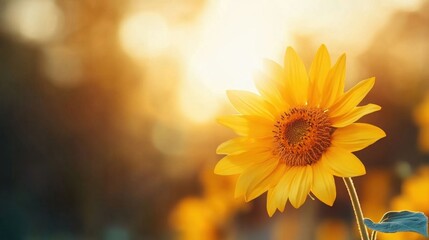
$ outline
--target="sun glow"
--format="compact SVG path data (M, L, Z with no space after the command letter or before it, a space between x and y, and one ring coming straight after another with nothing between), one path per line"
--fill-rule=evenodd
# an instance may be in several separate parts
M282 45L284 38L281 31L274 31L275 26L270 24L275 20L269 16L268 11L261 11L260 6L250 4L230 3L225 2L211 7L212 11L207 14L204 22L205 28L202 34L202 38L196 50L190 59L189 64L189 74L198 79L213 92L218 93L222 93L227 89L239 89L255 90L252 81L256 69L260 68L262 58L269 56L273 57L277 54L281 53ZM235 11L240 7L240 11Z
M202 123L206 122L211 121L213 117L219 109L219 102L216 96L211 93L205 86L201 86L201 83L195 81L193 82L184 83L180 92L179 99L179 107L183 115L190 120L195 123Z
M209 121L217 114L226 89L244 89L256 92L253 82L253 77L257 69L261 68L262 59L268 56L272 58L281 57L284 39L282 31L274 31L280 26L271 24L274 20L266 9L261 12L261 6L253 5L243 1L231 2L221 1L212 3L202 22L202 29L196 46L187 57L187 80L183 85L180 96L180 107L184 116L196 123L201 123Z
M122 23L119 32L119 37L121 45L125 52L132 57L139 59L146 57L151 57L161 54L170 44L170 30L164 18L158 14L150 12L141 12L136 14L128 16Z
M219 0L217 1L207 1L203 12L197 20L188 25L167 14L143 7L132 7L133 11L126 15L118 31L119 42L125 53L138 62L150 63L160 70L149 81L164 82L158 77L164 72L176 72L170 76L177 83L177 106L183 116L195 123L203 123L211 120L218 113L226 89L240 89L256 92L253 81L255 73L262 68L263 59L271 59L282 64L285 46L294 45L307 56L306 50L314 49L321 43L337 47L331 52L336 56L340 55L339 48L348 52L348 64L356 64L354 59L365 50L372 41L373 36L398 6L385 7L386 2L365 1L365 4L354 4L317 0L311 3L288 0L273 0L269 5L260 0L250 2L243 0L230 1ZM165 61L169 56L181 70L166 70L172 66L170 62ZM310 20L321 12L328 12L332 14L323 14L316 21ZM380 7L387 10L382 13L377 12ZM359 66L354 66L350 69L359 69ZM342 22L332 22L340 18ZM361 35L365 35L365 38L356 38ZM355 11L348 11L352 6ZM417 3L421 0L412 0ZM160 89L152 89L155 92Z
M327 1L300 2L288 0L274 0L265 5L262 0L249 2L244 0L229 1L220 0L211 2L202 20L201 38L187 61L189 75L196 78L214 92L223 94L226 89L242 89L254 91L253 82L253 75L261 64L261 59L268 58L281 63L285 45L317 45L323 43L347 50L350 59L365 51L377 30L383 26L393 12L399 7L413 9L420 4L420 0L409 1L406 6L397 1L394 5L389 1L368 1L351 4L347 2ZM322 12L330 12L330 14L319 14ZM300 37L308 42L302 43ZM314 21L314 16L318 16L317 21ZM334 19L341 19L340 23ZM380 7L385 10L380 12ZM355 9L351 13L350 8Z

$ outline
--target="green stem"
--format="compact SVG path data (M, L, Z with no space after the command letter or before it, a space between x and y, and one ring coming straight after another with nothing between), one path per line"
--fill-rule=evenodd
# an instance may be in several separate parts
M343 178L351 200L353 208L356 218L359 232L362 240L370 240L367 230L366 226L364 224L364 219L363 215L356 190L353 183L352 179L350 177L346 177L344 178Z
M376 240L377 238L377 231L373 230L375 231L372 231L371 238L371 240Z

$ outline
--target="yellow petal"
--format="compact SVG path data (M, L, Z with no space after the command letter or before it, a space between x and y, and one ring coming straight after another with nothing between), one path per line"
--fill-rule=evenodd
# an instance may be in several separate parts
M268 59L264 59L263 61L263 65L264 73L270 77L276 84L279 88L279 90L281 93L285 86L285 79L284 70L282 66L281 66L277 63L273 61Z
M335 102L339 96L343 94L344 90L345 75L346 63L346 58L345 54L342 54L336 63L328 73L323 86L321 106L327 108Z
M318 50L313 60L309 73L310 82L309 93L309 106L316 106L320 103L321 91L323 88L326 77L329 70L331 66L331 62L329 54L326 47L323 43Z
M274 107L260 96L251 92L235 90L228 90L227 95L229 99L232 104L236 109L236 110L245 115L255 115L274 120L275 118L273 115L274 111Z
M272 138L257 138L259 139L244 137L238 137L229 140L219 145L215 152L218 154L236 154L242 152L249 151L255 148L263 148L268 149L272 148Z
M283 212L288 198L289 198L290 191L290 187L293 180L298 171L295 167L291 167L293 168L287 168L284 174L281 178L277 185L274 187L273 192L273 201L274 201L277 208L282 212Z
M227 116L221 116L216 119L218 123L230 128L237 134L243 136L244 136L248 135L249 129L249 125L247 119L242 115L229 115Z
M322 164L334 175L340 177L351 177L363 175L366 173L365 168L361 161L353 154L341 148L335 147L330 147L322 156L321 164Z
M329 108L329 114L332 118L346 114L350 112L357 106L373 87L375 82L375 78L373 77L368 79L367 79L360 82L351 89L344 94L340 99Z
M250 201L259 196L266 191L271 188L275 186L279 182L280 178L284 175L286 168L285 164L277 164L277 165L276 169L259 183L251 188L249 186L246 196L247 201Z
M290 189L289 198L291 203L295 208L299 208L305 201L310 190L312 182L313 182L313 174L312 167L308 165L301 167L296 167L297 172L291 184Z
M274 191L273 189L269 189L267 193L267 204L266 202L267 211L270 217L272 217L275 212L277 208L276 201L275 203Z
M215 174L222 175L234 175L242 173L245 169L246 166L238 164L232 161L231 160L231 155L230 155L223 157L216 165L214 171Z
M253 165L248 168L239 176L235 190L235 197L237 198L244 195L246 201L251 201L247 197L247 193L252 190L269 175L270 175L277 166L278 162L278 158L272 158L272 159L259 163Z
M251 147L248 146L253 146L256 139L244 137L236 137L238 138L234 138L222 143L217 147L216 152L218 154L230 154L242 152L247 150Z
M287 93L291 98L292 104L299 105L305 105L307 102L308 88L309 82L307 72L304 65L302 61L296 53L292 48L288 47L286 51L285 58L285 63L286 89Z
M332 206L335 200L336 196L336 188L334 178L332 174L319 162L320 163L317 163L312 166L313 172L313 182L311 190L316 197L326 204L330 206Z
M282 98L283 102L282 104L287 108L293 102L291 97L289 93L286 89L286 77L285 73L284 68L277 63L271 60L265 59L264 58L263 65L264 73L271 79L273 80L275 84L273 84L277 87L280 94Z
M354 123L345 127L336 129L332 135L332 146L339 147L351 152L357 151L367 147L375 142L380 139L386 136L385 132L381 129L375 126L370 124L360 123Z
M267 161L273 157L271 150L261 149L252 149L251 151L243 152L244 153L234 154L228 155L224 157L216 164L214 173L221 175L232 175L241 173L244 170L255 164Z
M218 117L217 120L219 123L230 128L237 134L241 136L258 137L270 137L274 134L272 133L274 122L261 117L256 116L236 115L230 115L226 116Z
M366 104L368 105L357 107L355 107L352 111L341 116L331 118L332 126L335 127L339 128L344 127L358 120L362 117L366 115L380 110L382 108L381 107L375 104Z
M284 100L279 88L278 83L266 74L261 72L259 72L255 74L254 81L255 85L262 97L272 104L272 105L277 111L278 112L284 111L288 106L285 100Z

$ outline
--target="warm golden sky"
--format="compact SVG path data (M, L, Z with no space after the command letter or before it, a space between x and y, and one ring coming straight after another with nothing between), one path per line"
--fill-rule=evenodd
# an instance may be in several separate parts
M210 120L217 113L226 89L246 89L253 90L252 75L258 69L262 58L271 58L281 63L285 44L300 46L299 42L304 38L316 49L320 43L325 43L330 49L333 55L337 56L344 51L348 53L349 64L353 64L353 58L366 49L368 44L373 41L374 33L386 24L388 19L394 11L399 9L411 11L417 10L423 1L419 0L401 1L373 1L369 0L350 2L332 0L328 1L293 1L275 0L266 5L263 0L248 1L244 0L230 1L223 0L203 2L195 0L188 0L181 5L182 9L171 9L167 6L160 9L147 1L129 1L123 6L125 13L117 31L118 44L138 64L146 59L156 59L166 55L173 55L180 60L184 79L181 83L178 106L189 120L196 122L204 122ZM7 30L26 41L43 44L59 38L64 34L64 27L68 24L63 17L63 13L53 0L18 0L8 2L5 9L4 24ZM53 61L48 60L45 69L55 79L61 79L62 84L73 84L74 80L79 79L79 64L69 56L68 62L69 68L61 67ZM178 21L175 15L184 12L200 12L198 18L189 24ZM157 71L163 66L152 66L154 82L157 78ZM57 76L59 71L68 71L67 78ZM47 58L54 57L47 50ZM70 55L65 48L63 55ZM358 66L349 68L358 71ZM193 101L196 97L201 101ZM202 95L201 89L206 89ZM193 114L197 110L199 114Z

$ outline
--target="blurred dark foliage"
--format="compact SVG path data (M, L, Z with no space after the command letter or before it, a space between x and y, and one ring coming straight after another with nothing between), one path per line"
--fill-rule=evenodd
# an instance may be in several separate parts
M2 239L22 239L29 236L54 239L59 236L101 238L108 228L117 226L141 236L160 234L165 219L154 217L168 214L164 207L170 201L163 190L158 192L160 196L147 196L154 191L146 191L158 176L142 165L148 164L147 159L163 158L151 145L146 133L151 126L151 120L136 116L141 122L140 132L131 136L123 130L121 123L132 114L124 109L128 93L139 84L136 71L132 68L133 64L118 48L116 34L120 13L119 5L100 3L93 6L82 3L79 8L92 18L81 23L76 30L68 33L60 44L71 48L80 53L84 68L82 84L70 89L54 86L41 72L41 46L24 43L4 33L0 34L0 157L1 161L0 234ZM136 148L131 154L128 148Z

